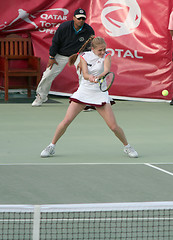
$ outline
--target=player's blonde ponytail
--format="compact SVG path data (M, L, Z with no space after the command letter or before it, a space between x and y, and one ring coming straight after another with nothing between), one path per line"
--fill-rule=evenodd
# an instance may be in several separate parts
M75 65L74 64L78 56L82 51L83 53L83 51L88 43L94 39L95 37L93 34L82 46L79 50L78 53L74 54L70 56L68 62L69 66Z

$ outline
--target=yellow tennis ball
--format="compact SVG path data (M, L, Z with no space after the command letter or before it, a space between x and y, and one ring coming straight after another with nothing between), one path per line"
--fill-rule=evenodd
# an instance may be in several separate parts
M167 96L169 94L168 90L163 90L162 93L163 96Z

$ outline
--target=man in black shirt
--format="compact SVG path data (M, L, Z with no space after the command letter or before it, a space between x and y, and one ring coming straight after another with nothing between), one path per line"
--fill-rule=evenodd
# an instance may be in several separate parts
M41 106L43 102L47 102L47 96L50 89L52 83L56 76L58 76L64 68L68 61L69 57L73 54L78 52L81 47L91 35L94 35L94 31L91 26L86 23L85 24L86 16L85 10L78 8L74 13L73 20L62 23L57 30L52 40L52 44L49 51L49 59L46 71L44 72L40 82L37 88L37 94L36 98L32 104L32 106ZM77 67L78 60L77 58L75 65Z

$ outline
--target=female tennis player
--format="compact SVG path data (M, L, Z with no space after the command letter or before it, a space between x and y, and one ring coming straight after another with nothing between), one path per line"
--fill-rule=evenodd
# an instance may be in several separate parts
M83 76L79 87L77 91L71 96L70 100L70 104L68 108L64 119L60 123L57 127L56 131L51 143L41 152L41 157L49 157L55 155L55 146L57 142L60 138L65 132L67 128L75 118L85 107L87 105L95 106L98 112L105 121L108 126L113 132L117 138L121 141L124 146L124 152L128 154L129 157L137 158L138 154L128 143L125 135L121 127L117 123L111 107L110 99L108 92L102 92L100 89L99 84L97 80L98 79L106 75L110 71L111 65L111 56L106 50L106 44L103 38L99 37L91 37L91 51L82 53L80 58Z

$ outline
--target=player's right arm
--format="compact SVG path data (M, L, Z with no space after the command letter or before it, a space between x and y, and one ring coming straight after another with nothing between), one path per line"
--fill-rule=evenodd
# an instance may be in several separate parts
M80 58L81 66L84 79L87 80L89 80L91 82L96 82L96 77L88 73L88 68L87 63L81 56Z

